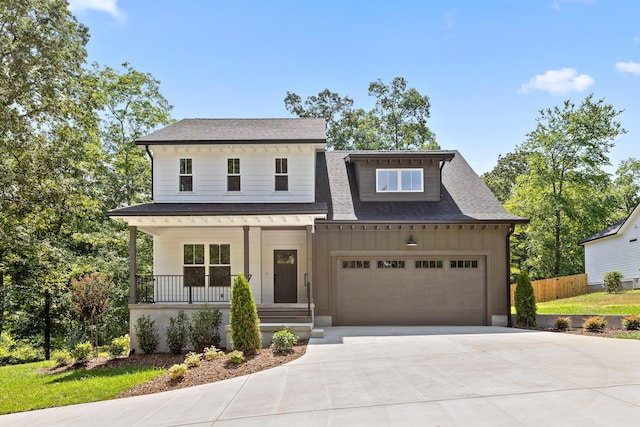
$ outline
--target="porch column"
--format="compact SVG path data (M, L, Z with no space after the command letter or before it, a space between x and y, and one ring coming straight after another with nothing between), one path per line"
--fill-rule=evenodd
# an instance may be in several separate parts
M313 252L312 239L313 225L307 225L306 228L307 259L307 282L304 286L308 286L308 296L309 312L310 310L310 305L313 300L313 291L312 287L313 279Z
M243 226L244 240L244 269L243 273L244 275L248 280L250 268L249 260L250 262L249 253L250 253L249 248L249 231L250 227L248 226Z
M129 268L130 278L130 293L129 304L136 304L137 300L136 276L137 258L137 249L136 245L137 235L137 226L129 226L129 232L130 236L129 245L129 256L130 264Z

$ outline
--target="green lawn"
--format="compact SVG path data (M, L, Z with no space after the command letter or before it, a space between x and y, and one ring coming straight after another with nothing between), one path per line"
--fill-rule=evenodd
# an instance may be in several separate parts
M54 366L54 362L49 361L18 365L0 367L0 414L5 414L43 408L110 399L115 398L121 393L138 384L145 382L163 374L167 370L137 367L107 368L99 368L90 370L80 369L54 374L46 374L39 372L43 368Z
M537 303L537 314L544 314L588 315L590 314L599 315L619 315L640 314L640 290L635 290L626 292L619 294L608 294L604 292L600 292L552 301ZM512 313L515 313L515 308L512 306Z

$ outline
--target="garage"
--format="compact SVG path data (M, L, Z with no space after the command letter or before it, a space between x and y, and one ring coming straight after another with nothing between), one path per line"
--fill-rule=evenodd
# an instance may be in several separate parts
M337 257L336 268L337 287L336 316L334 324L341 325L486 325L486 262L483 256L456 256L441 257L410 257L388 256L366 257Z

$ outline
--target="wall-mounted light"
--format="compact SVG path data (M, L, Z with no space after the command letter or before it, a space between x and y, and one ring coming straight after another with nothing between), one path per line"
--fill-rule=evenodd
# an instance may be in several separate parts
M417 242L414 240L412 236L411 235L409 239L406 243L406 246L410 247L414 247L417 246Z

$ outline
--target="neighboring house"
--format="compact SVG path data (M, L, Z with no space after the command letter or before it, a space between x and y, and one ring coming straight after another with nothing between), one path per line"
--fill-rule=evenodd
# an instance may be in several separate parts
M585 271L588 276L588 283L591 291L601 290L605 273L612 271L620 271L623 275L623 286L627 289L635 289L640 288L640 205L638 205L628 217L583 240L578 243L584 246L585 260Z
M179 310L194 311L204 302L221 310L227 323L232 279L239 271L248 277L263 325L303 322L309 327L327 325L507 325L509 306L509 237L515 225L527 220L508 214L457 151L325 151L325 122L321 119L184 119L135 141L152 159L153 203L111 210L110 217L128 222L132 238L138 230L153 236L154 277L137 277L135 238L130 239L131 270L130 303L132 338L136 347L134 323L143 314L152 315L163 334L169 318Z

